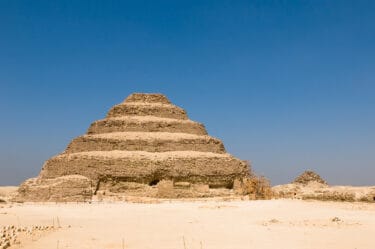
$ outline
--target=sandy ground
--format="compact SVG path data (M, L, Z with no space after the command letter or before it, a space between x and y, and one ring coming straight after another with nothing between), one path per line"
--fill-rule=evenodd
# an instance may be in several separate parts
M272 200L270 201L214 201L182 202L178 201L148 204L130 203L40 204L0 204L0 226L10 225L23 226L41 225L56 226L59 219L61 228L17 245L11 248L44 249L58 248L63 249L138 248L158 248L183 249L187 248L238 249L242 248L313 249L331 248L344 249L375 249L375 203L343 203L291 200Z

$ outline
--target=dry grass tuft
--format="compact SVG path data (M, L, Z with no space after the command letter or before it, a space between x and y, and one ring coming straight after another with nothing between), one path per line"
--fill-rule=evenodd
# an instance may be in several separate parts
M245 187L249 190L249 194L252 194L255 198L253 199L270 199L274 196L273 195L271 188L270 182L266 177L262 176L253 176L245 182Z
M271 188L270 182L267 178L263 176L259 176L252 174L250 177L244 178L240 180L235 180L234 185L233 187L236 193L242 195L249 195L250 199L270 199L274 197L274 194Z

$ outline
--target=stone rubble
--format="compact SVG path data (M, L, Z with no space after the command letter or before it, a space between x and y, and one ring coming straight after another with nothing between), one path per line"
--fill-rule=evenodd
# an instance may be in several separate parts
M23 234L27 236L32 236L37 232L49 231L55 229L55 227L53 226L19 226L10 225L6 226L0 227L0 249L6 249L10 247L11 246L20 244L20 242L19 238L21 234Z

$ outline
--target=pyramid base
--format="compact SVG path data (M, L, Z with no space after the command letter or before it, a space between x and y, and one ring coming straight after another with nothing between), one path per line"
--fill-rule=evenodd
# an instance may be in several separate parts
M231 189L225 188L211 188L206 184L201 184L185 182L175 182L171 180L163 180L151 186L147 184L132 182L122 182L108 181L104 183L101 183L93 197L98 201L107 200L124 200L124 197L140 197L163 198L170 198L174 199L183 198L201 198L223 196L229 196L236 193Z
M206 152L186 151L178 151L155 153L140 151L89 151L91 152L68 153L59 155L48 160L43 167L39 178L48 179L52 179L66 175L83 175L91 180L95 181L94 185L99 185L103 182L134 182L142 184L154 185L161 180L171 180L174 182L187 182L199 184L207 184L212 188L231 188L235 179L250 176L249 167L246 162L239 160L228 154L219 154Z
M112 201L120 201L125 200L129 197L139 197L162 198L176 199L181 198L202 198L215 197L238 196L246 195L246 193L239 192L235 189L219 187L221 188L211 187L207 184L184 182L175 182L171 180L162 180L151 185L142 183L119 181L110 179L99 183L83 176L77 175L70 175L51 179L33 178L27 180L19 187L17 195L11 201L20 202L80 202L103 201L109 200Z

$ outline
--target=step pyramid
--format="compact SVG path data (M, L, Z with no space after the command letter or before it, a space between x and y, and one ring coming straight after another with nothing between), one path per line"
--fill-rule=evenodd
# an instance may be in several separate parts
M222 142L218 139L209 136L203 124L189 120L186 111L172 104L167 97L161 94L154 94L134 93L129 96L121 103L111 108L106 117L91 124L87 133L72 140L64 152L46 161L38 177L30 179L21 185L19 189L18 199L24 201L66 201L87 200L98 194L115 193L156 197L166 195L171 195L175 197L217 195L217 189L231 189L235 180L249 176L249 168L246 162L238 159L227 153Z

